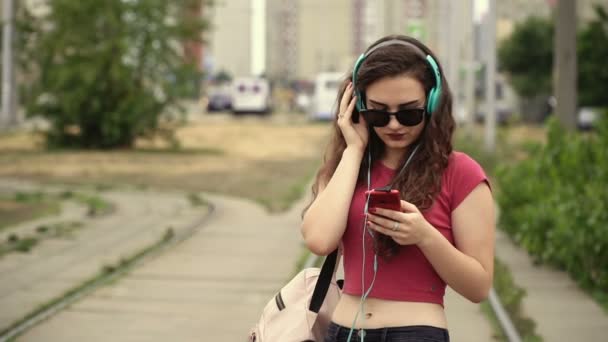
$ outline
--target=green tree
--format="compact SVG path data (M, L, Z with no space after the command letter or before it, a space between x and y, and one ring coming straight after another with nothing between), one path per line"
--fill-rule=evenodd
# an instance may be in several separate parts
M48 0L48 12L42 16L21 16L30 18L31 22L19 25L24 28L21 52L22 64L29 79L22 92L28 116L41 116L49 120L51 127L47 134L49 146L92 148L131 147L136 137L156 130L161 115L174 106L192 85L192 75L197 73L195 65L186 63L182 51L182 42L199 40L207 25L200 17L183 14L204 0L112 0L94 1Z
M598 5L595 7L597 18L591 22L579 33L577 51L579 64L578 71L579 104L583 106L604 107L608 107L608 98L605 93L605 88L608 83L608 68L604 65L608 59L608 14L605 9Z
M511 36L502 41L498 51L499 69L506 72L514 89L521 97L530 98L540 95L550 94L552 87L553 41L554 28L551 20L537 17L531 17L516 26Z

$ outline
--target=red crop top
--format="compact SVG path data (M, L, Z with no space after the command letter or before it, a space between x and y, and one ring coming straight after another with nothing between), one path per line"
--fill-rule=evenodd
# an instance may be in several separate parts
M369 296L390 300L437 303L442 305L446 284L416 245L400 246L399 252L388 261L381 257L377 257L378 265L376 280ZM454 244L451 220L451 213L478 184L487 180L485 173L478 163L464 153L454 151L450 156L448 165L442 177L441 189L431 207L422 213L426 220L442 233L444 237ZM362 254L362 231L364 219L365 192L367 188L366 180L357 184L351 204L346 229L342 239L344 271L345 279L343 293L360 296L364 293L361 288ZM397 172L378 161L371 169L371 188L386 186ZM366 232L365 275L365 290L369 289L373 276L373 238Z

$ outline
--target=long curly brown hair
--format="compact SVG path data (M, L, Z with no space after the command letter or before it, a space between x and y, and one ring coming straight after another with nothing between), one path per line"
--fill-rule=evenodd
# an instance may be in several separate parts
M438 62L441 76L442 89L438 107L432 115L426 117L423 130L417 142L419 148L404 173L392 180L391 186L399 190L403 199L417 206L421 211L430 208L441 187L442 174L447 167L449 157L452 151L452 139L455 123L452 113L452 96L441 67ZM394 43L378 49L368 56L359 68L356 86L362 95L370 84L385 77L406 76L416 78L423 86L428 99L429 92L435 84L433 72L423 56L410 47ZM304 210L303 215L317 196L321 179L327 182L332 178L347 144L335 119L333 125L333 133L325 152L322 165L318 171L312 189L312 201ZM358 182L364 182L367 176L368 164L367 154L371 152L372 164L383 156L385 148L383 141L378 137L374 130L370 129L369 142L359 169ZM391 238L382 234L375 234L377 253L383 257L390 258L399 251L399 245ZM430 55L437 61L437 59L430 49L414 38L398 35L392 35L381 38L371 45L368 50L385 41L395 39L406 41L420 48L425 54ZM346 88L352 77L352 73L343 80L335 103L340 101ZM411 152L411 148L403 155L401 167Z

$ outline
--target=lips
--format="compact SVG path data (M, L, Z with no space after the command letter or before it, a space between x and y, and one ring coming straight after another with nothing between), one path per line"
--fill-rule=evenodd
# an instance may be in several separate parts
M387 134L388 137L392 140L402 140L405 136L405 134Z

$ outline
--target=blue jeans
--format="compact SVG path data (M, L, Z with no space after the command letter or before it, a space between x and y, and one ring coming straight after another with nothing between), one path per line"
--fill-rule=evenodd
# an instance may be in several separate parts
M446 329L430 326L421 325L409 326L372 329L354 329L350 342L357 342L361 341L361 335L365 334L365 342L449 342L449 335ZM329 327L324 342L347 342L350 329L332 322Z

